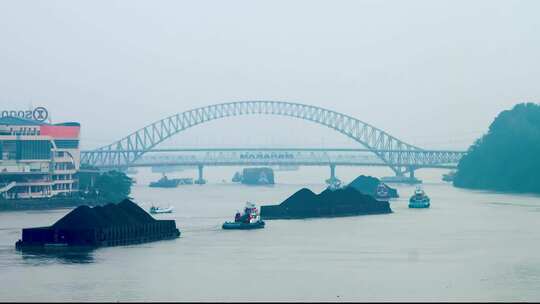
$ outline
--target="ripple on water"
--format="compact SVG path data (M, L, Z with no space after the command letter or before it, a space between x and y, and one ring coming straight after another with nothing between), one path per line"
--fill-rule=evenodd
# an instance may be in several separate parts
M24 253L14 250L14 243L20 236L20 229L27 226L50 225L66 212L0 214L0 270L11 278L2 280L2 288L9 291L9 298L20 300L58 300L67 301L75 299L104 301L125 300L238 300L336 300L336 295L345 300L358 301L374 299L488 300L509 299L540 300L540 262L538 257L540 236L536 212L540 211L540 200L536 197L497 194L456 189L448 185L428 184L423 186L432 198L433 208L421 212L407 209L407 198L415 187L397 186L402 198L391 203L394 214L311 220L268 221L267 227L258 231L221 231L221 224L234 216L234 212L243 206L246 200L274 203L281 201L299 189L299 185L280 184L270 188L244 187L240 185L206 185L202 187L181 187L165 192L141 186L133 188L133 196L137 201L174 206L175 213L157 218L173 218L182 233L180 239L130 246L108 247L88 252L68 252L52 254ZM327 176L326 170L321 170L320 176ZM320 191L324 185L318 185L314 190ZM219 169L207 170L210 175ZM280 182L287 173L279 175Z

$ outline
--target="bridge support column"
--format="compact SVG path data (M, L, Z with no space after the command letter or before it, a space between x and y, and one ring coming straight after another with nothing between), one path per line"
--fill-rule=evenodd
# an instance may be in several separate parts
M418 168L413 167L409 167L409 182L413 184L420 183L421 181L416 178L415 175L415 170Z
M196 181L195 179L195 184L205 184L206 182L206 181L203 177L203 165L198 165L198 177Z
M341 181L336 177L335 170L335 164L331 164L330 167L330 178L326 180L327 185L331 188L339 188L341 185Z
M415 184L421 182L415 178L415 170L419 168L418 167L412 166L400 166L398 167L393 167L392 169L395 173L395 177L384 177L385 179L392 180L395 182L404 183ZM406 175L408 172L408 176Z

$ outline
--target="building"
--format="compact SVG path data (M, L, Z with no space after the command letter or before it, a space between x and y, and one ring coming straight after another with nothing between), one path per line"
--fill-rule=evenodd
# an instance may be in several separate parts
M79 144L80 124L73 122L53 124L15 117L0 117L0 198L7 199L47 198L59 195L70 195L78 191L78 183L76 174L80 166L80 153Z

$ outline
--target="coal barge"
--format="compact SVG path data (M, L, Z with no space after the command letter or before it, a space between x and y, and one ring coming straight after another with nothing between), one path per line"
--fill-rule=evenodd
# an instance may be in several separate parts
M398 198L399 195L396 189L389 186L378 179L374 177L370 176L361 175L352 181L348 186L354 188L363 194L367 194L372 196L377 199L387 200L393 198Z
M321 217L335 217L374 214L378 214L393 213L387 201L379 201L369 195L360 192L351 186L343 188L335 189L327 189L319 194L315 194L311 190L304 188L295 193L278 205L267 205L261 207L261 218L264 220L281 219L297 219Z
M157 220L132 201L127 199L117 204L110 204L91 208L87 206L79 206L49 227L27 228L22 229L22 238L16 244L17 249L29 249L69 247L97 247L135 244L175 238L181 236L174 220Z

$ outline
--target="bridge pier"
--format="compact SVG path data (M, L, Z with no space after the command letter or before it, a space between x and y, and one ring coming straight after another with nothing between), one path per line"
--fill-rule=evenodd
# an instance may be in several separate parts
M326 180L327 185L331 188L338 188L341 184L341 180L336 177L335 170L336 165L335 164L331 164L330 167L330 178Z
M415 172L414 168L411 167L409 171L409 177L412 181L413 180L415 179Z
M203 177L203 165L198 165L198 176L197 180L195 180L194 184L205 184L206 182L206 181Z
M384 177L384 179L391 180L402 183L415 184L420 183L422 182L415 177L415 171L419 168L415 166L399 166L397 167L392 167L392 169L395 173L395 177Z

